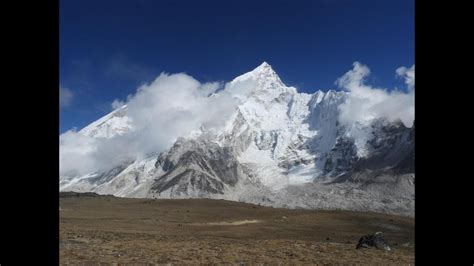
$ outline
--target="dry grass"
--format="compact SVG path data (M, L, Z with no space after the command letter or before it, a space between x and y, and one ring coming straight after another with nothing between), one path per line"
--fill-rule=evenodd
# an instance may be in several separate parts
M201 199L177 200L126 199L110 197L62 197L60 216L60 260L62 264L67 264L106 265L115 263L144 265L163 264L179 265L184 264L278 265L339 264L377 264L381 265L394 264L414 264L414 218L369 213L338 211L320 211L277 209L227 201ZM394 249L390 252L373 249L355 250L359 236L381 230Z

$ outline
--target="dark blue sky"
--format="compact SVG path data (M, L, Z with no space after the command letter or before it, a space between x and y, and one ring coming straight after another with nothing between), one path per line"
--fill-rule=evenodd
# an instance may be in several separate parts
M334 81L352 68L353 61L360 61L372 70L370 84L385 87L404 87L403 80L395 78L395 69L401 66L410 66L414 64L414 0L322 0L292 1L288 0L218 1L138 0L118 1L60 0L60 85L71 90L74 95L69 105L61 107L60 133L75 127L79 129L110 111L111 102L118 98L123 100L141 84L152 80L163 71L170 73L185 72L202 82L213 81L228 81L238 75L251 70L263 61L268 61L287 85L292 85L305 92L335 88Z

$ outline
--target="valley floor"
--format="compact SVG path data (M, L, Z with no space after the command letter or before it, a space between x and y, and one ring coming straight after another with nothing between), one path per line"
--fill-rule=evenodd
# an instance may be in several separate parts
M60 200L60 264L74 264L99 265L99 263L117 264L170 264L174 265L191 264L210 264L243 265L266 264L271 265L286 264L297 265L320 264L376 264L380 265L393 264L414 264L414 218L363 212L298 210L279 209L222 200L194 199L173 200L153 199L128 199L109 196L88 196L62 193ZM361 235L382 231L393 249L389 252L375 249L354 249Z

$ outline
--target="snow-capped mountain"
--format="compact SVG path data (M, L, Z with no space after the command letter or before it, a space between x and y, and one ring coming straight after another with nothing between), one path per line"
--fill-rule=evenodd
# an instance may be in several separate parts
M225 85L224 91L229 94L238 102L235 109L223 128L201 128L186 135L179 136L170 148L160 153L151 153L143 158L117 161L116 165L106 170L92 171L85 175L64 175L60 177L60 191L91 191L102 194L112 194L123 197L158 197L167 198L202 197L226 199L268 205L277 207L332 208L379 211L413 215L414 205L414 127L408 128L401 122L391 122L382 118L366 123L342 124L339 120L339 107L346 100L348 92L330 90L326 92L318 91L313 94L299 93L296 88L286 86L270 66L265 62L253 70L238 77ZM129 108L125 105L77 132L85 137L111 139L134 131L134 121L127 114ZM207 97L221 97L218 92Z

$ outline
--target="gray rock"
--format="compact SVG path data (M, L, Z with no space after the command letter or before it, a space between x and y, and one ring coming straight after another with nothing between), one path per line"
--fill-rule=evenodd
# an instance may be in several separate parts
M388 251L392 250L391 249L388 243L383 237L381 232L376 232L375 234L371 235L366 235L361 237L356 247L356 249L374 247L378 249L383 249Z
M173 146L168 153L160 155L157 161L157 166L161 166L162 170L166 172L165 174L156 179L151 188L152 191L159 193L168 192L170 196L176 195L178 196L196 193L200 195L211 194L223 194L226 186L234 186L244 175L242 170L231 147L221 147L217 144L208 140L206 135L199 138L186 140L182 139Z

